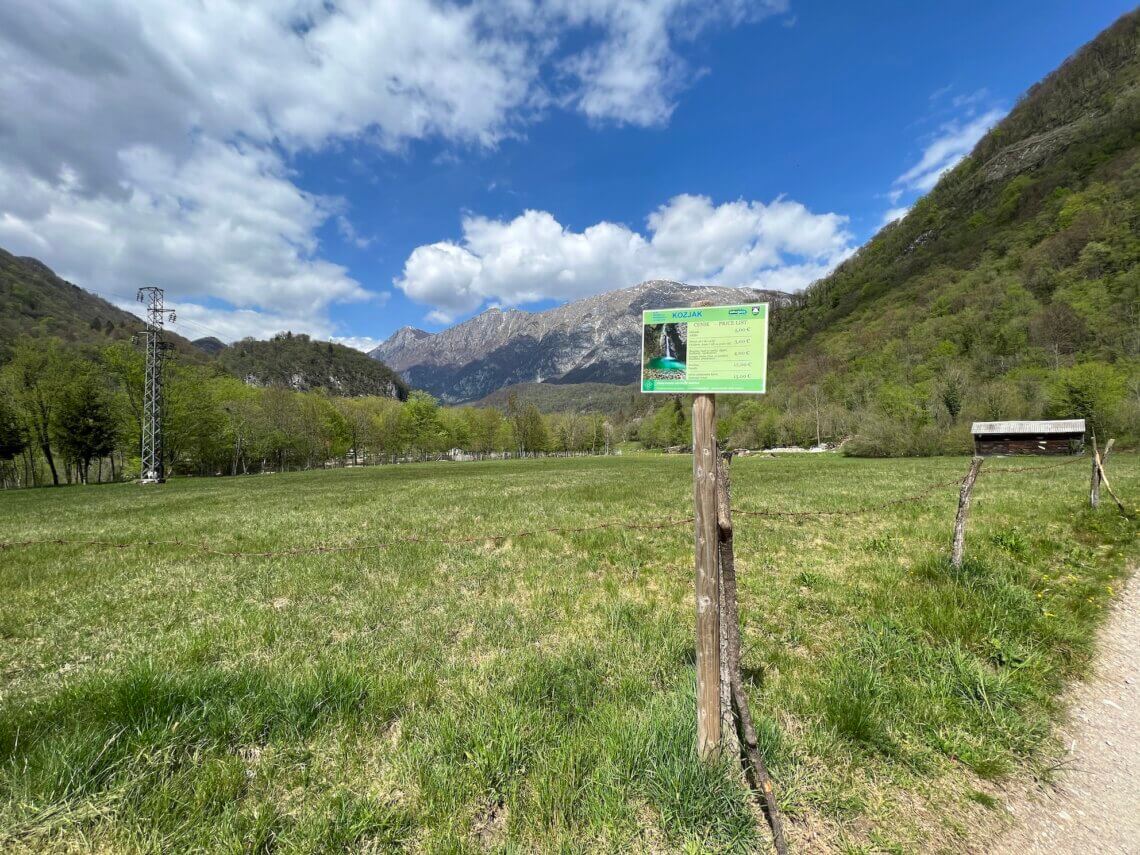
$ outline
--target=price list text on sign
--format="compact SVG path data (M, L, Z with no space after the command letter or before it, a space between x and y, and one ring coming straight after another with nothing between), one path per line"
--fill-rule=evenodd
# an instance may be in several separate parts
M643 312L641 390L648 393L764 393L766 389L766 371L768 324L768 303L728 306L648 310Z

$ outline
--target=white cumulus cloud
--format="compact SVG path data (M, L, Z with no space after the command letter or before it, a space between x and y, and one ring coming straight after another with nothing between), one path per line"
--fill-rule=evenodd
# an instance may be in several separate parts
M571 108L593 121L654 125L668 120L680 92L697 71L683 60L682 45L714 25L734 25L783 10L786 0L473 0L464 4L437 0L213 0L207 3L178 0L41 0L0 4L0 246L37 256L83 286L122 291L148 282L165 286L173 299L210 301L213 323L224 326L220 313L232 309L234 330L259 331L299 317L301 330L326 334L330 304L369 296L344 268L323 259L316 233L330 218L344 241L363 250L373 238L357 234L342 203L301 191L290 168L294 156L355 139L397 152L415 140L440 139L454 146L492 147L553 107ZM429 255L419 255L425 281L452 274Z
M1005 110L991 109L979 115L943 124L939 131L925 147L919 161L899 176L894 183L895 189L926 192L932 189L943 174L951 169L972 150L981 137L1005 115Z
M698 38L708 27L723 23L734 25L787 11L787 0L705 0L696 3L691 0L555 0L538 8L574 27L589 26L601 28L608 36L563 60L562 67L576 82L566 99L591 119L641 125L656 125L667 121L675 106L675 97L695 72L674 48L677 42Z
M547 300L573 299L655 278L670 278L698 284L746 285L796 291L827 273L854 251L846 217L833 213L815 214L800 203L780 197L769 203L740 200L717 205L706 196L681 194L649 214L644 234L617 223L601 222L577 232L562 226L550 212L529 210L508 221L470 215L462 220L462 238L459 242L444 241L417 247L409 256L395 285L412 299L432 308L428 319L445 323L488 304L513 306Z
M910 209L908 205L889 208L884 214L879 226L881 227L901 219L906 216Z
M341 266L319 259L314 232L334 209L329 201L303 192L290 182L279 159L269 151L203 141L189 158L179 161L146 146L127 149L121 154L125 198L84 194L73 180L52 181L0 165L0 244L13 252L45 258L63 277L102 291L128 291L143 284L157 284L168 289L172 299L220 297L239 308L319 314L330 302L363 300L370 296Z

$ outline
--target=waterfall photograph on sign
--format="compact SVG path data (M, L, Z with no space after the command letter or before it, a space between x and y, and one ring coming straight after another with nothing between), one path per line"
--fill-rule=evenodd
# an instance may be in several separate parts
M768 303L643 310L642 315L642 392L663 394L690 393L761 394L766 393Z
M644 326L643 347L643 357L644 377L662 380L685 380L687 376L687 323L648 324Z

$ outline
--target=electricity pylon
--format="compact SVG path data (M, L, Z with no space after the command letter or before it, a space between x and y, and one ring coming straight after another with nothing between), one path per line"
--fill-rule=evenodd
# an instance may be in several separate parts
M147 304L147 327L143 334L146 355L141 438L141 484L164 483L165 477L163 423L163 365L166 352L171 345L163 340L164 324L167 314L173 322L176 316L174 310L166 310L163 305L164 293L162 289L155 287L138 288L137 301Z

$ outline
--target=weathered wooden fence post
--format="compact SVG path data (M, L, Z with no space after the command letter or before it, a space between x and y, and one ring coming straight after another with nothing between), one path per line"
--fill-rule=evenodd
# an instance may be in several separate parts
M721 733L721 749L731 755L739 754L739 750L732 704L732 688L730 670L731 655L730 646L731 640L729 624L730 606L726 599L727 595L724 573L725 534L723 506L724 500L718 479L718 553L719 637L720 670L719 677ZM731 533L729 542L727 548L731 550Z
M717 469L718 453L715 428L715 396L711 394L695 394L693 398L692 415L695 548L696 657L697 685L697 754L703 759L713 758L720 749L722 728L721 687L721 648L722 640L720 614L721 600L718 555L717 499ZM693 303L693 309L711 306L711 301L700 300Z
M1133 516L1114 491L1109 480L1103 465L1103 461L1096 449L1094 441L1094 464L1098 470L1099 481L1109 493L1122 514L1129 518Z
M730 484L728 464L732 453L727 453L717 462L717 501L718 551L721 594L722 679L728 691L728 717L724 736L725 746L742 755L753 787L761 793L765 813L769 822L777 855L787 855L787 847L775 793L769 772L759 752L758 739L743 685L741 627L740 623L734 555Z
M696 592L697 746L701 759L711 758L719 749L721 738L721 644L717 517L717 452L715 432L715 397L711 394L696 394L692 406Z
M970 507L972 490L983 461L982 457L975 456L972 460L969 472L961 485L957 513L954 527L951 563L955 569L961 569L964 557L964 549L965 531Z
M1110 438L1107 443L1103 455L1099 455L1095 433L1092 437L1093 450L1092 467L1090 493L1090 506L1095 509L1099 506L1101 479L1101 468L1108 457L1114 444L1114 438Z
M718 567L720 650L720 703L722 751L733 756L741 753L733 707L733 666L739 667L739 616L736 591L730 489L728 463L731 459L732 452L718 453L717 466L717 493ZM734 644L737 652L734 660Z

